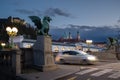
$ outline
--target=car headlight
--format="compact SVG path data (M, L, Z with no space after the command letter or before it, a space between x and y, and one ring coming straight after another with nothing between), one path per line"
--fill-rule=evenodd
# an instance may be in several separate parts
M96 57L89 57L86 59L91 60L96 60Z

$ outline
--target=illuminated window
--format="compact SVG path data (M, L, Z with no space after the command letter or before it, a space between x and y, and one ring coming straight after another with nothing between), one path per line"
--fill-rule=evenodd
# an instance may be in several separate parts
M63 46L61 49L63 52L65 50Z
M60 51L59 50L57 46L55 46L53 51L56 52Z

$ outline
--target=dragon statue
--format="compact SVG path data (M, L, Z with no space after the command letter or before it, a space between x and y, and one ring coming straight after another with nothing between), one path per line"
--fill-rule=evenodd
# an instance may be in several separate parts
M108 37L108 49L113 46L116 46L118 44L118 40L114 38L110 37Z
M48 34L49 30L49 24L52 19L48 16L45 16L41 22L41 19L37 16L29 16L29 18L33 21L31 22L35 22L34 23L37 28L37 34L40 35L49 35L49 32Z

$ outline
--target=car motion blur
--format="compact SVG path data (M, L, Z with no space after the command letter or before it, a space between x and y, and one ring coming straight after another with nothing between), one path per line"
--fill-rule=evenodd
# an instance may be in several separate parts
M77 64L75 63L80 64L96 64L94 63L98 62L98 58L96 56L92 55L89 54L83 51L79 50L70 50L72 51L67 51L59 52L55 58L56 63L73 63Z

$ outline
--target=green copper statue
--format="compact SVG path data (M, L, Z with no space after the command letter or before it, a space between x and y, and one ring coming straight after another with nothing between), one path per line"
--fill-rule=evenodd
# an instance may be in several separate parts
M52 19L48 16L45 16L42 21L41 23L41 19L37 16L29 16L29 17L32 21L32 23L33 21L36 27L37 25L37 31L38 35L50 35L48 34L49 30L49 24Z
M108 49L113 46L117 45L118 43L118 39L112 38L113 37L108 37L108 41L109 41L108 45Z

